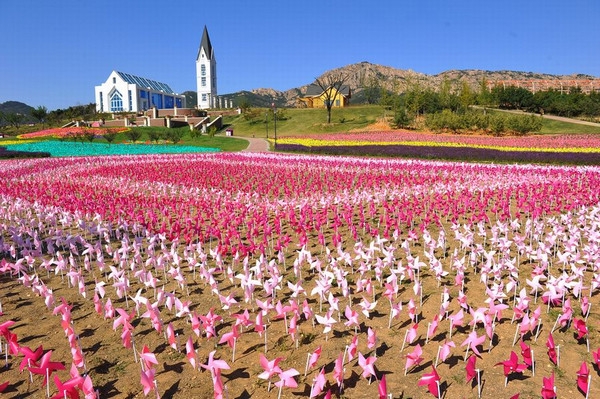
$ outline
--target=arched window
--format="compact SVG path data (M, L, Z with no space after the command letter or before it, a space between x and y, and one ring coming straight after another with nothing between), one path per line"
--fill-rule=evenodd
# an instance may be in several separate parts
M201 76L206 76L206 67L203 63L201 66Z
M110 112L119 112L123 111L123 103L121 94L116 90L115 90L110 97Z

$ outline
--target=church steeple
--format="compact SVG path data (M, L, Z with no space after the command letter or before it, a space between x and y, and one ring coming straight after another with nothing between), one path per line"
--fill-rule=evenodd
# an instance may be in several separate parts
M208 32L207 28L205 25L196 60L198 108L202 109L213 108L217 106L217 82L216 61L213 49Z
M206 56L209 60L212 60L214 56L212 45L210 39L207 28L208 27L204 26L203 34L198 52L197 58L197 60L200 56L203 49Z

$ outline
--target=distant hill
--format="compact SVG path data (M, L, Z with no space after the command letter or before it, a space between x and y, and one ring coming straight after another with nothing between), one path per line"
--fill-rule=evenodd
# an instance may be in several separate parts
M369 63L365 61L327 71L317 78L323 78L330 74L342 72L348 76L346 83L352 90L351 104L362 104L367 102L362 89L371 82L376 81L383 88L396 91L405 89L411 83L418 83L425 87L436 89L446 80L452 83L466 82L474 90L479 90L482 79L490 81L543 80L561 80L566 81L576 79L596 79L596 77L581 74L565 75L556 75L532 72L508 71L460 70L450 70L434 75L430 75L422 73ZM272 89L265 88L220 95L229 98L233 98L234 104L238 105L240 100L245 98L250 105L257 107L269 106L273 103L279 107L296 107L297 98L304 93L313 81L302 86L284 91L279 91Z
M0 103L0 112L7 114L10 113L15 113L30 116L31 112L34 108L24 103L16 101L7 101L3 103Z

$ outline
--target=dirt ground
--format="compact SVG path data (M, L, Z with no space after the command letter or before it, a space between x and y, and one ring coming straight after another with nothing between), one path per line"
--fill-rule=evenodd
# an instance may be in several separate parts
M372 270L363 275L372 277L374 293L358 292L358 260L353 268L346 267L350 284L351 302L335 284L331 289L342 314L330 333L323 334L324 327L302 317L298 323L298 344L286 332L286 320L275 318L275 310L270 310L265 318L267 326L267 343L253 328L243 329L236 342L234 362L232 349L226 344L218 344L219 337L231 331L235 320L232 315L248 311L253 322L259 310L254 302L245 304L238 278L231 281L226 270L212 272L218 291L224 295L231 294L239 302L225 310L207 281L190 271L185 260L181 265L187 289L157 272L162 289L189 303L190 311L204 316L212 309L224 319L216 327L218 338L197 337L193 332L189 317L179 317L165 306L161 306L161 316L164 326L172 322L177 338L177 350L171 347L163 333L157 333L148 319L137 315L133 318L135 348L139 353L144 345L157 356L156 384L161 398L213 398L213 385L209 371L193 369L186 357L185 342L192 336L199 363L206 363L209 353L216 350L215 358L225 360L231 368L222 372L226 398L277 398L309 397L314 377L324 368L327 381L325 388L338 398L377 398L379 381L362 377L357 358L345 361L344 386L341 392L333 377L334 362L350 343L355 333L354 327L345 327L344 310L348 304L359 313L358 351L366 356L375 356L376 379L386 378L388 391L393 398L433 397L418 381L424 374L431 372L439 347L449 338L456 343L449 358L437 366L444 398L477 398L477 382L466 383L463 342L473 330L469 323L472 319L466 311L464 326L456 328L449 337L449 319L442 319L434 336L426 341L427 326L440 311L442 293L445 288L450 296L449 315L456 315L460 308L458 299L460 287L454 285L454 275L445 276L440 286L431 272L425 266L420 276L422 283L422 306L410 280L399 283L398 299L404 308L388 328L390 304ZM558 397L585 397L576 386L577 372L582 361L586 361L592 375L590 397L600 393L600 378L584 340L578 340L572 326L553 331L555 344L560 347L560 366L554 366L547 355L546 340L560 312L560 306L549 308L531 295L531 312L541 305L541 325L537 339L534 333L526 333L522 339L535 351L535 376L530 368L520 374L514 373L506 384L502 366L495 365L508 358L513 349L522 363L519 344L512 345L518 323L512 323L512 297L503 301L510 306L496 321L493 340L486 339L480 348L481 356L476 359L476 367L481 370L481 398L511 397L517 393L522 398L540 398L542 378L555 374ZM114 307L134 311L133 298L137 292L153 301L155 290L145 287L131 276L130 299L119 298L109 279L95 267L84 272L86 299L59 274L47 273L37 261L30 271L52 289L56 304L63 297L72 307L73 322L85 357L86 368L101 398L141 398L140 369L133 350L125 348L121 342L121 328L113 329L113 319L107 319L95 311L92 299L96 280L106 280L104 304L109 297ZM5 273L0 276L1 323L11 320L16 322L9 330L17 334L19 344L33 349L39 346L52 351L52 360L63 362L69 370L71 354L59 317L46 307L43 299L15 277ZM9 355L0 357L0 384L8 380L9 385L0 397L12 398L41 398L46 395L41 376L18 371L22 356ZM258 376L263 370L258 362L261 352L270 360L281 357L280 368L295 368L300 374L296 379L299 387L280 390ZM485 285L480 282L480 275L470 269L466 271L464 292L471 310L486 307ZM325 301L320 309L318 295L311 295L311 290L316 287L317 275L305 261L302 265L305 292L297 297L299 304L306 299L315 314L324 315L330 305ZM289 303L293 293L287 283L296 283L292 265L299 252L290 250L287 254L280 287L273 302ZM600 343L597 333L599 317L598 297L594 295L588 322L590 351L596 351ZM412 343L403 345L406 332L414 323L409 318L409 300L416 302L418 319L417 337ZM423 361L405 374L406 355L418 344L423 348ZM435 253L448 270L452 252L460 245L450 239L444 252L440 247ZM315 367L304 376L307 356L319 347L323 349ZM368 318L362 315L359 302L375 298L376 303ZM536 265L521 258L520 275L524 280ZM326 265L327 259L319 245L311 242L308 249ZM410 253L423 259L423 241L412 243ZM371 349L366 346L369 327L377 333L376 346ZM400 236L395 253L396 261L406 261ZM579 300L571 298L575 318L582 318ZM261 286L253 294L262 301L268 299ZM68 370L55 373L62 381L68 378ZM241 273L241 261L234 265L233 274ZM486 334L480 323L475 330L478 336ZM209 255L208 264L214 267L216 261ZM82 264L84 259L75 257L75 262ZM51 383L51 396L57 391ZM106 253L107 266L112 263ZM231 259L225 259L225 264L232 264ZM142 305L139 315L147 309ZM251 266L258 260L250 259Z

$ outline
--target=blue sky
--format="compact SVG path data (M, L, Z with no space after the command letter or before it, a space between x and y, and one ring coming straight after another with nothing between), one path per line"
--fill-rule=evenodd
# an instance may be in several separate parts
M363 61L430 74L456 69L511 70L559 74L582 73L600 77L600 2L596 0L510 0L498 1L476 0L375 0L370 2L354 0L255 1L227 0L212 1L182 0L159 1L114 0L0 0L0 101L17 100L33 106L45 105L49 110L94 102L94 87L105 81L113 69L168 83L177 92L195 89L195 60L204 25L208 27L217 60L219 94L262 88L285 90L310 83L327 70Z

